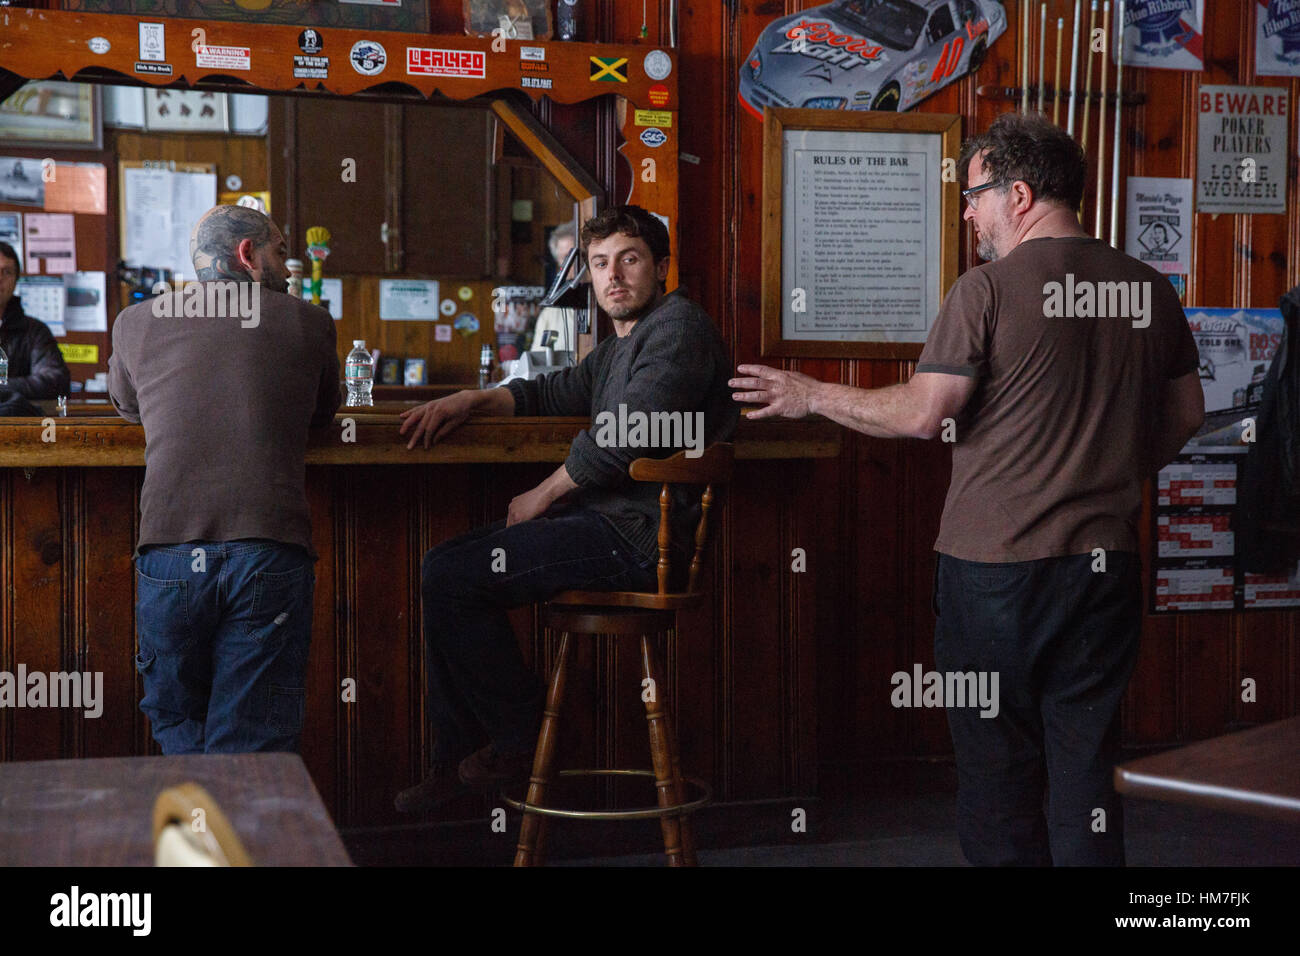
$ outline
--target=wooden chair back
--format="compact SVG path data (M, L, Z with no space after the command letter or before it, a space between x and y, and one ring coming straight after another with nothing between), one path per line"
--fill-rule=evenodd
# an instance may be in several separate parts
M634 460L629 467L629 476L636 481L661 483L660 501L660 518L657 541L659 556L657 568L658 595L668 594L672 570L672 538L671 534L672 486L677 484L704 485L700 500L701 514L694 533L694 548L689 570L687 593L697 593L703 568L712 507L715 500L715 486L723 486L731 480L734 463L734 444L721 442L709 446L699 457L688 457L685 450L663 459L641 458Z

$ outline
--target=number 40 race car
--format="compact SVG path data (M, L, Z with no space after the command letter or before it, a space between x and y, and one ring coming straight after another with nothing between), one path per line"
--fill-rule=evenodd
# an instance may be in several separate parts
M744 107L761 119L764 106L862 110L904 110L953 81L978 70L990 45L1007 30L1007 16L999 0L839 0L773 21L765 28L740 70L739 96Z

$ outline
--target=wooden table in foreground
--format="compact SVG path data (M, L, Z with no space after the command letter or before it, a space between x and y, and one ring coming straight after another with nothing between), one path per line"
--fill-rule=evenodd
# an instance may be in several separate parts
M1300 824L1300 716L1186 746L1115 767L1115 789L1128 796L1182 803L1219 810L1249 814Z
M350 859L300 756L287 753L259 753L110 758L19 762L0 765L0 866L153 866L152 811L159 792L181 783L194 781L208 791L230 821L256 866L351 866Z

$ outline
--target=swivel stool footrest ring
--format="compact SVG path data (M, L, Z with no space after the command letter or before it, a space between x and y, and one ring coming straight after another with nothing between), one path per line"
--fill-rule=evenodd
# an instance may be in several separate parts
M511 797L502 791L499 796L509 807L527 813L550 817L595 820L634 820L688 814L708 804L712 798L712 788L701 779L685 777L684 782L697 789L701 795L696 799L680 804L675 804L665 807L654 807L625 810L585 811L531 805ZM635 776L656 779L655 772L648 770L603 769L570 769L559 771L558 776Z

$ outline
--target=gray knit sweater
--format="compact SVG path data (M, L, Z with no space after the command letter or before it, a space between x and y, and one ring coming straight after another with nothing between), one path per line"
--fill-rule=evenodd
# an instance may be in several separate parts
M732 438L740 413L727 382L733 373L731 359L709 316L678 289L663 298L656 308L637 322L628 336L607 338L578 365L534 380L509 382L517 416L591 416L593 425L576 436L564 466L579 487L575 503L603 515L625 539L646 556L657 556L656 538L659 521L658 484L631 481L627 473L630 462L641 457L665 458L686 447L702 447ZM698 515L698 495L678 490L673 506L672 542L678 549L689 549Z

